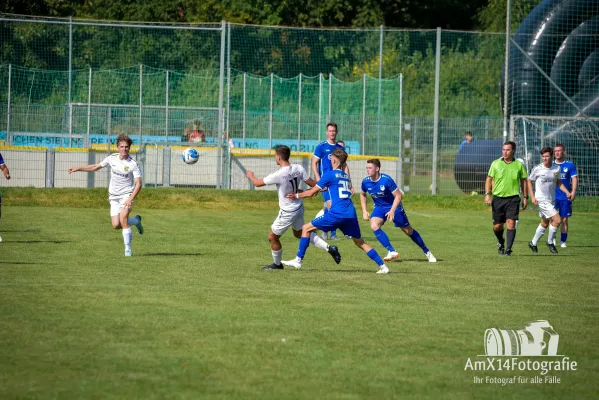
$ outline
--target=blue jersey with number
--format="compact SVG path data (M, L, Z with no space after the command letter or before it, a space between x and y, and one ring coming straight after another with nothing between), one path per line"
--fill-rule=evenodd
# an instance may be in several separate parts
M554 162L553 166L554 164L560 167L559 177L561 181L570 192L572 187L571 182L571 178L577 176L576 168L572 162L568 161L565 161L561 163ZM556 200L568 200L566 194L557 187L556 188Z
M366 177L362 182L361 189L363 193L367 193L372 197L375 207L391 208L395 198L393 194L398 189L393 179L388 174L380 174L378 181L373 181L370 177Z
M337 169L325 173L318 182L317 186L322 189L327 188L331 199L331 207L328 212L338 218L358 218L351 198L350 183L350 178L344 171Z
M327 140L318 144L314 152L314 156L320 159L319 164L319 172L321 177L327 172L332 170L331 154L334 150L338 148L343 150L344 147L335 143L336 144L330 144Z

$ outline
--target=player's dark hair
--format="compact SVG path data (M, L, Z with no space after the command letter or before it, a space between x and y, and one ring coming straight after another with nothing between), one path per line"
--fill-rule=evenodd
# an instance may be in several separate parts
M279 156L285 161L289 161L291 151L289 147L285 145L279 145L275 147L275 153Z
M347 154L344 150L337 148L330 154L339 160L338 161L340 162L340 167L344 165L345 165L348 156Z
M345 142L342 140L338 140L337 143L337 145L342 145L340 146L345 147Z
M560 147L565 153L565 145L560 143L561 144L557 144L553 147L557 148Z
M125 134L121 134L117 137L116 141L117 147L121 141L125 141L131 148L132 143L133 143L132 139Z
M466 131L465 134L465 135L469 136L473 136L472 135L470 131Z
M330 123L327 123L326 128L328 129L329 126L331 126L335 128L335 130L339 131L338 130L338 127L336 123L332 122L328 122Z
M546 153L550 153L548 154L553 155L553 149L550 147L545 147L540 150L540 154L542 155Z
M379 168L379 169L381 168L381 164L379 159L378 158L368 159L367 162L368 164L372 164Z
M512 151L516 152L516 143L512 141L507 141L502 145L506 146L504 145L510 145L512 147Z

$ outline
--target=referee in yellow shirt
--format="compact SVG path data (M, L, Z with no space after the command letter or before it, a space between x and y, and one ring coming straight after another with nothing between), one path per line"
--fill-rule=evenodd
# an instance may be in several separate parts
M527 174L525 167L520 161L514 159L516 144L511 141L503 143L502 152L502 158L492 161L485 184L485 203L492 206L493 230L498 242L497 246L499 255L511 256L516 233L516 223L519 217L520 193L522 193L522 209L527 208L528 196L526 180ZM507 243L503 236L504 226L507 222Z

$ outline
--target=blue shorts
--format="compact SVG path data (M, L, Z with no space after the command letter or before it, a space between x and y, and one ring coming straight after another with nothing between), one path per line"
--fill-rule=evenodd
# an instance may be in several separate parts
M311 221L312 225L323 232L329 232L339 228L342 231L344 235L357 239L361 239L361 233L357 217L351 218L339 218L333 215L329 212Z
M557 200L556 198L555 205L555 209L558 210L560 217L563 218L570 217L572 214L572 201L570 200Z
M395 226L401 228L407 228L410 224L408 218L403 208L396 209L393 222ZM391 207L388 208L384 207L375 207L371 214L371 218L374 217L380 218L386 221L386 214L390 211Z

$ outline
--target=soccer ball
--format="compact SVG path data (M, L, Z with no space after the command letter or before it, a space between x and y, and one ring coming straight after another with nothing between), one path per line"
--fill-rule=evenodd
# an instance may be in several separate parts
M183 151L182 156L183 161L187 164L194 164L198 161L199 157L199 154L197 150L193 148L188 148Z

